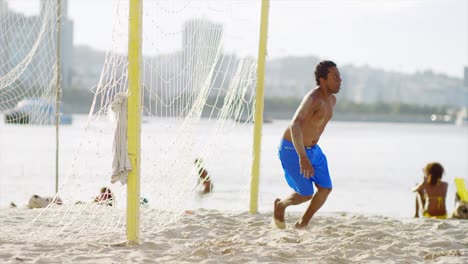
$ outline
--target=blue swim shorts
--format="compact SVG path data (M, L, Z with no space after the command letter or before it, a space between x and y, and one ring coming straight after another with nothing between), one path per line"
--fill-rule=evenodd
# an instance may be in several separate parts
M311 196L314 192L313 183L324 188L332 188L332 183L329 172L326 157L318 145L306 148L306 153L308 158L311 162L314 169L314 173L313 177L306 179L300 172L299 157L292 142L283 139L280 144L278 154L282 164L285 173L285 177L289 186L296 192L304 196Z

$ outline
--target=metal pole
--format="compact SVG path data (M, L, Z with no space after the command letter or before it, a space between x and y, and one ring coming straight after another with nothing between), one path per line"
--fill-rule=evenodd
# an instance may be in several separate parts
M128 152L132 168L128 176L127 189L127 239L130 244L139 244L140 198L140 168L141 122L141 67L142 45L142 0L130 0L129 17L128 62L128 89L129 93L128 102L128 125L127 129L128 147Z
M55 113L56 147L55 174L55 193L58 193L59 175L59 137L60 115L60 109L61 87L60 83L61 79L61 67L60 63L61 55L60 57L61 48L60 50L61 44L61 0L57 0L57 39L56 46L57 44L56 51L56 85L55 108Z
M269 0L262 0L259 47L258 54L257 77L254 122L253 149L253 156L251 180L250 205L250 213L256 213L258 209L258 201L259 179L260 169L261 139L263 120L264 89L264 78L266 58L267 48L268 17L269 9Z

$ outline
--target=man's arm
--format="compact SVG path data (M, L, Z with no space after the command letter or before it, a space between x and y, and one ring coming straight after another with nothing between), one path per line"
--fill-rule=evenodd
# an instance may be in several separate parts
M297 153L298 153L301 170L301 173L305 176L303 177L309 178L313 176L314 172L312 165L308 159L306 154L305 149L303 138L303 129L304 124L309 117L314 114L320 103L318 99L314 98L312 94L306 96L302 102L293 118L292 123L290 127L291 134L291 138Z

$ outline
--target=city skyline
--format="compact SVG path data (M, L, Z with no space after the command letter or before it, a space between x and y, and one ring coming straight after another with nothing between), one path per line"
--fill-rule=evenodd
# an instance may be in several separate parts
M290 56L306 56L310 55L335 60L339 65L350 64L361 66L366 65L386 70L410 73L428 70L463 79L464 68L468 63L468 1L458 0L441 1L399 0L390 2L358 0L350 1L291 1L271 0L268 47L269 59ZM86 45L98 50L105 50L111 47L114 7L118 0L107 0L93 1L85 0L68 0L68 17L74 22L74 45ZM27 1L6 1L14 11L33 15L38 1L29 0ZM248 8L252 6L255 12L259 11L257 2L248 6L245 1L236 1L247 16L260 16ZM171 48L180 49L180 42L167 48L162 47L161 51L171 52ZM257 47L249 47L248 53L255 55ZM215 1L207 1L202 5L216 5ZM207 17L215 22L220 22L215 18ZM259 30L252 24L252 29L245 30Z

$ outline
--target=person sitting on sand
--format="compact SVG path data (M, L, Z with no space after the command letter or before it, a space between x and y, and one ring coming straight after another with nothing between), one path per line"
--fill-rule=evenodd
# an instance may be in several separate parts
M100 189L100 193L94 200L94 202L105 205L109 206L113 206L114 204L114 196L112 192L109 188L105 187L103 187Z
M455 195L455 208L452 214L453 219L454 218L463 219L468 219L468 190L466 186L465 181L463 178L455 178L454 180L457 191Z
M468 219L468 203L463 201L457 201L455 207L454 212L453 210L452 216L453 218L464 219Z
M203 186L202 194L206 194L212 192L213 188L213 184L211 178L208 173L208 171L204 168L202 163L203 163L202 159L198 158L194 162L198 173L199 181L199 185Z
M447 217L445 202L448 185L446 182L441 181L442 176L444 172L442 165L436 162L428 163L423 170L424 174L424 178L423 182L418 185L413 191L417 192L415 213L414 217L419 217L419 211L421 207L422 209L423 216L430 218L446 219Z
M28 207L29 209L38 208L45 208L49 205L52 204L61 205L63 204L62 200L58 197L41 197L38 195L34 194L30 199L28 203Z

